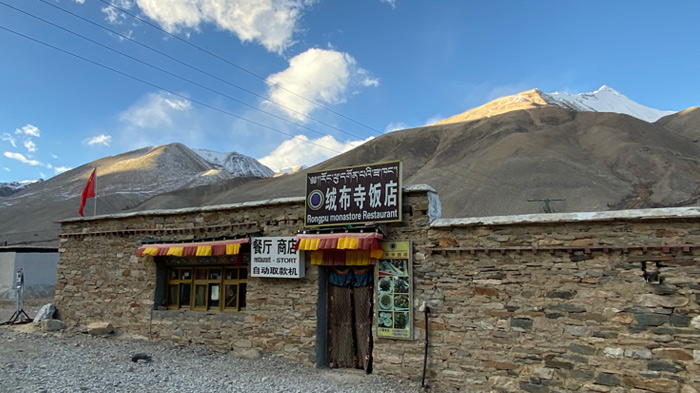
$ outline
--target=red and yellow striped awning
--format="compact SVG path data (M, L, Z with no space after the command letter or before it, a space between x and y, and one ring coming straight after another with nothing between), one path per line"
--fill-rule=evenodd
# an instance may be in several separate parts
M383 255L383 251L378 241L383 239L383 235L376 233L340 233L336 234L298 234L296 248L303 251L311 251L311 265L337 266L342 265L350 266L355 265L368 265L373 264Z
M240 253L241 244L246 244L250 242L250 238L243 238L241 239L216 241L204 242L186 243L158 244L144 244L138 249L136 254L139 258L145 255L156 256L206 256L229 255L236 255Z

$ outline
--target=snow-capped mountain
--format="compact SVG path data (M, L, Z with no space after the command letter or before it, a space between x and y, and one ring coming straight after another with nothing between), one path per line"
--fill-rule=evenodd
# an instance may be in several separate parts
M44 180L27 180L23 181L17 181L2 183L0 183L0 197L4 197L9 196L21 191L31 185L38 182L43 181Z
M191 149L207 161L216 167L227 171L237 176L270 177L274 175L274 171L252 158L235 152L229 153L222 153L204 149Z
M579 111L604 112L609 112L625 114L641 119L651 123L662 117L675 113L675 111L667 111L655 109L645 106L633 101L614 89L604 85L597 90L591 93L582 93L574 95L559 92L549 93L542 93L542 97L550 104L564 107Z
M582 93L573 95L566 93L544 93L537 89L533 89L509 96L502 97L475 108L434 123L433 125L450 124L487 118L518 110L525 110L547 106L557 106L583 112L608 112L624 114L649 122L654 122L663 117L676 113L672 111L659 110L642 105L628 98L621 93L603 84L597 91L589 93Z

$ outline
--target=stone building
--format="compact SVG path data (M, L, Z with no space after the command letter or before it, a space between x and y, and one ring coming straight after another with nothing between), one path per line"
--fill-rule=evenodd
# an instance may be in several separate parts
M62 224L55 303L61 318L70 327L79 328L96 321L106 321L129 334L181 343L199 343L236 352L256 350L319 366L364 368L368 371L421 383L427 336L428 341L426 381L434 391L507 392L694 392L700 390L700 297L700 208L685 208L440 220L437 193L426 185L403 188L402 222L371 226L304 231L304 197L187 209L155 211L65 220ZM259 237L295 237L305 264L303 278L258 278L251 273L251 242ZM382 275L398 257L388 247L410 240L407 275L410 289L399 288L403 277ZM346 327L359 343L368 334L368 351L348 355L361 361L347 366L336 333ZM366 294L356 288L338 292L337 279L361 281L369 266L360 261L371 260L369 309L356 308ZM355 324L368 309L371 325L368 331ZM357 253L375 251L374 240L381 239L383 256ZM349 303L346 315L335 305L340 297ZM399 314L411 317L399 326Z

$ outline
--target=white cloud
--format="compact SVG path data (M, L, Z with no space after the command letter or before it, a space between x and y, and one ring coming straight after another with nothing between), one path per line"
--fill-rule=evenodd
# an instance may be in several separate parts
M358 67L354 58L346 53L330 50L313 48L290 59L288 68L281 72L269 76L266 81L271 85L269 94L270 100L283 106L282 110L291 118L302 121L308 120L305 117L318 107L309 101L314 101L324 104L338 104L346 101L350 91L360 86L378 86L378 80L370 78L369 72Z
M10 142L11 145L16 148L17 147L15 138L11 135L7 133L3 133L0 137L0 140Z
M26 139L23 144L27 151L31 153L36 151L36 144L30 139Z
M127 19L127 15L123 13L115 7L110 6L106 6L102 8L102 12L105 14L105 18L109 23L117 25L121 24ZM133 5L133 0L113 0L111 3L117 7L129 11Z
M304 9L318 1L316 0L190 0L186 1L178 0L135 0L143 13L158 23L166 30L170 32L176 32L183 29L190 29L197 30L201 24L213 24L219 28L233 33L243 42L256 42L264 46L268 51L280 54L287 48L293 44L293 34L298 30L297 25L303 14Z
M445 117L441 115L437 114L439 115L435 115L427 119L424 125L430 125L445 119Z
M101 134L85 140L84 143L90 146L97 145L109 146L111 142L112 138L112 137L108 135Z
M50 156L54 159L58 159L58 156L54 154L53 154Z
M9 169L11 168L6 167L3 167L4 170L8 172L12 171Z
M284 169L292 168L298 166L310 166L327 159L352 149L374 138L373 137L360 141L354 141L342 142L338 141L332 136L325 136L317 139L309 140L309 138L303 135L299 135L294 138L284 141L272 152L258 161L277 172Z
M392 8L396 8L396 0L379 0L383 3L386 3L390 5Z
M119 119L124 122L133 127L142 128L156 128L167 125L173 124L172 116L177 112L187 111L191 108L191 104L189 100L184 99L165 93L150 93L119 115Z
M31 159L26 158L25 156L19 153L5 152L4 151L4 156L8 158L16 160L24 164L35 166L43 165L39 162L39 161Z
M405 123L399 122L390 122L385 128L385 133L386 133L394 131L401 130L408 128L408 127Z
M53 168L56 175L67 171L71 169L73 169L69 167L62 166L58 167L55 167Z
M74 3L80 4L84 4L85 2L85 0L73 0L76 2Z
M27 124L20 129L16 129L15 134L19 134L31 136L36 137L40 137L40 130L35 126L31 124Z

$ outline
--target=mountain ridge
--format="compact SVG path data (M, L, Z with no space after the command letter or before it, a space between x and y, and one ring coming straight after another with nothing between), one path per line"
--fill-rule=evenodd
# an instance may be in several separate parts
M697 205L700 198L700 109L692 108L665 116L652 123L625 114L583 111L549 103L539 90L534 89L514 97L503 97L488 104L480 117L386 133L349 151L298 172L273 178L236 177L206 160L201 155L179 143L139 149L94 161L32 186L10 197L0 198L0 239L12 244L56 244L58 225L54 221L76 216L80 193L92 169L97 166L98 214L105 214L214 205L303 195L306 172L378 162L402 160L403 185L429 184L437 190L442 203L444 217L469 217L537 213L543 210L541 200L552 200L551 209L556 212L572 212ZM91 213L94 200L90 199L85 210Z
M672 111L665 111L647 107L628 98L618 91L606 85L602 85L598 90L588 93L581 93L574 95L559 92L549 93L544 93L538 89L527 90L516 94L499 98L477 107L434 123L434 125L448 124L465 121L476 120L518 110L530 109L543 106L554 105L578 111L591 112L608 112L624 114L652 123L663 117L676 113Z

